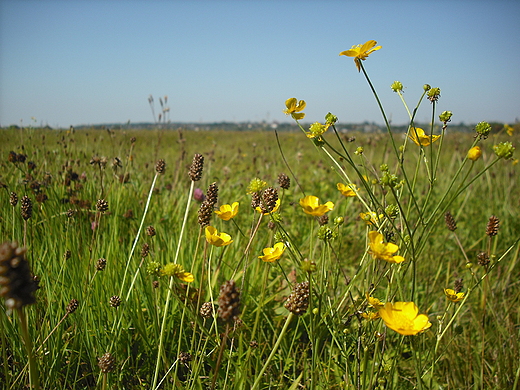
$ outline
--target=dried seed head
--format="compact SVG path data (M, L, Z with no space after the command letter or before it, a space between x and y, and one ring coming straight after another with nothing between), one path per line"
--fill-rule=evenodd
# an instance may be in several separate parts
M211 217L213 212L213 205L209 203L207 199L202 202L200 207L198 211L198 222L202 229L203 228L204 228L210 224Z
M257 348L258 346L258 342L255 340L254 340L250 342L250 347L253 348Z
M164 160L163 159L159 159L156 164L155 169L158 174L164 174L165 172L166 164Z
M130 142L133 144L135 144L136 140L136 137L131 137Z
M478 263L478 264L482 266L486 266L490 263L490 259L487 253L487 252L482 251L477 255Z
M454 291L457 293L462 291L464 287L463 283L463 279L461 278L459 278L455 280L454 287Z
M202 176L204 163L204 158L202 155L198 153L194 155L192 163L189 170L188 175L189 175L191 180L195 182L196 181L200 180Z
M296 315L300 315L304 314L307 310L309 303L309 285L308 281L296 284L293 292L288 298L284 306L291 312Z
M115 366L115 358L112 354L107 352L100 358L98 358L98 365L101 370L102 373L108 373L114 370Z
M286 174L282 173L280 173L278 177L278 182L279 186L283 189L289 189L290 187L290 179Z
M109 301L111 306L116 308L120 306L121 302L121 298L119 296L115 295L111 297Z
M488 224L487 222L486 234L490 237L497 235L499 227L499 220L496 216L492 215L489 219Z
M104 258L99 258L96 263L96 270L101 271L102 271L106 268L107 260Z
M67 251L66 249L63 255L64 259L67 260L71 258L71 254L72 254L70 250L67 249Z
M222 320L226 322L235 321L240 313L239 309L240 301L240 295L236 288L235 281L233 280L229 280L222 285L220 289L220 293L218 301L219 306L218 311L218 315Z
M71 299L71 300L67 306L66 308L66 312L69 314L70 314L74 313L77 309L79 305L79 301L75 299Z
M206 201L212 205L213 206L217 203L218 199L218 185L214 181L209 187L207 191L206 197Z
M36 300L33 293L38 289L38 282L31 274L28 262L25 258L26 249L18 247L16 243L5 242L0 247L0 296L4 296L6 307L10 309L17 309L29 304L33 304Z
M156 231L154 227L151 225L146 228L146 234L151 237L152 237L156 235Z
M21 215L24 220L27 220L31 218L32 214L32 202L30 198L26 195L24 195L21 200Z
M68 210L67 210L66 214L68 218L71 218L75 216L76 212L76 210L74 209L70 209Z
M455 219L449 211L448 210L445 214L445 221L447 228L451 231L455 231L457 228Z
M144 243L142 247L141 253L141 257L143 258L147 257L149 253L150 247L148 243Z
M152 282L152 286L155 290L156 289L159 287L159 281L155 280Z
M108 202L104 199L99 199L96 204L96 208L99 212L103 213L107 211L108 211Z
M10 199L9 199L11 206L15 207L17 205L18 201L18 197L16 193L15 192L11 192L10 195Z
M265 189L263 193L261 209L264 214L267 213L271 213L276 206L276 202L278 199L278 193L276 189L272 187L270 187Z
M319 225L322 226L327 225L329 221L329 218L327 214L324 214L324 215L317 218Z
M192 355L186 352L180 352L178 359L182 364L186 365L190 362L192 361Z
M251 206L254 210L255 209L261 205L261 196L259 192L253 192L252 195L251 202Z
M200 315L204 318L211 318L213 315L214 309L214 305L210 302L207 302L203 303L200 309Z

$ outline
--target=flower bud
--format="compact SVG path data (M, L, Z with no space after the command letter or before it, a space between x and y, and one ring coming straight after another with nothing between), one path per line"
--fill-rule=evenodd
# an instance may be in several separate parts
M329 112L325 117L325 119L326 123L331 125L336 123L338 119L337 116L336 116Z
M491 130L491 125L487 122L483 121L483 122L478 123L475 128L475 130L478 136L480 137L487 138Z
M334 219L334 224L338 226L342 225L344 222L344 217L339 216Z
M493 149L497 157L502 158L506 160L512 158L515 148L512 144L511 142L503 142L493 146Z
M432 87L428 84L424 84L423 87L424 91L429 91L431 88Z
M436 87L437 88L432 88L428 90L427 94L428 98L431 102L434 102L438 100L440 96L441 91L440 88Z
M467 158L473 161L475 161L479 159L481 157L482 153L481 148L478 146L474 146L469 150L467 154Z
M440 121L446 123L450 121L451 121L452 113L451 111L443 111L439 116Z
M393 81L395 82L391 85L391 89L395 92L402 91L403 89L403 84L399 81Z
M314 261L310 261L306 259L307 260L302 261L301 264L301 268L304 272L311 273L315 272L317 269L316 263Z

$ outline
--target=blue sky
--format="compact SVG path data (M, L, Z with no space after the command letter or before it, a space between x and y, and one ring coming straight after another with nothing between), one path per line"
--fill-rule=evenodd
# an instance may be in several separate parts
M171 122L261 121L289 121L282 111L287 97L307 100L306 121L321 121L329 110L343 122L382 122L377 106L364 78L355 68L352 58L338 56L339 52L371 39L378 41L382 49L372 54L364 64L393 123L399 124L407 122L407 114L399 98L389 87L397 79L404 84L407 103L414 107L425 83L442 88L437 110L452 110L454 122L476 123L483 120L513 123L520 115L520 2L515 0L317 1L232 1L100 0L56 1L0 0L0 124L49 125L53 127L86 124L154 121L147 97L154 95L157 112L159 96L167 95ZM422 122L431 118L430 104L425 101L416 117Z

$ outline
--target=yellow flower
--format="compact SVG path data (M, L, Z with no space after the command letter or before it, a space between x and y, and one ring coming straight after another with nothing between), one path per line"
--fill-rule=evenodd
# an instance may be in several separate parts
M512 136L515 130L513 127L507 124L504 124L504 128L509 136Z
M478 160L481 156L482 155L482 151L480 147L478 146L474 146L469 150L467 154L467 158L473 161L474 161Z
M263 260L265 262L273 262L279 259L280 259L286 248L284 243L282 242L278 242L271 248L264 248L263 251L264 256L258 256L258 258Z
M291 115L293 119L298 120L302 119L305 117L305 113L299 112L304 110L306 106L306 102L304 100L300 100L299 103L296 98L290 98L286 100L285 104L286 106L288 108L282 111L287 115Z
M377 42L373 40L368 40L365 44L361 45L362 44L352 46L350 50L343 51L338 55L344 55L350 57L354 57L354 61L359 72L361 68L361 60L365 60L371 53L377 50L381 49L381 45L376 47Z
M373 320L380 318L380 316L378 312L377 312L367 311L369 312L364 312L361 314L363 318L370 321Z
M179 264L170 263L166 265L165 265L161 271L161 274L168 276L172 276L176 277L182 281L188 283L190 283L194 281L194 277L190 272L186 272L183 267Z
M451 289L444 289L444 293L445 293L447 299L453 302L458 302L464 299L466 294L463 292L458 292L458 293Z
M330 123L326 123L325 126L318 122L314 122L310 127L309 132L305 133L308 138L320 138L322 134L326 132L328 129L330 125Z
M428 329L432 325L429 321L428 316L424 314L418 314L419 311L414 302L395 302L394 304L387 302L385 305L378 308L379 313L385 324L389 328L403 335L415 335Z
M355 192L359 192L359 190L355 184L349 184L337 183L337 188L341 193L343 195L346 197L353 197L357 196Z
M409 131L408 137L417 145L427 146L434 142L439 138L440 138L440 135L426 135L423 129L421 128L414 128L412 127Z
M220 210L216 210L215 212L219 218L225 221L228 221L236 216L238 212L239 202L235 202L231 205L227 204L220 206Z
M275 212L279 209L280 203L280 199L277 199L275 203L275 206L272 211L268 213L264 213L264 215L267 215ZM260 206L259 206L254 209L258 212L261 213L262 213L262 210Z
M384 260L390 263L402 263L405 259L401 256L393 256L399 249L398 245L391 243L384 243L382 234L376 231L372 231L368 233L369 241L370 252L374 259L379 259Z
M330 201L324 204L319 204L319 198L315 196L309 195L304 198L300 199L299 203L305 213L311 215L318 217L322 216L329 211L333 210L334 206L334 203Z
M233 242L230 235L227 234L222 232L220 233L217 232L217 229L211 226L207 226L205 229L205 233L206 239L208 243L215 246L220 247L228 245Z
M372 211L367 212L359 214L360 218L365 221L367 225L376 225L377 227L384 217L383 213L378 215L378 214Z
M384 306L384 303L382 302L377 298L375 298L371 296L367 293L366 295L369 306L376 308L381 307L379 306Z

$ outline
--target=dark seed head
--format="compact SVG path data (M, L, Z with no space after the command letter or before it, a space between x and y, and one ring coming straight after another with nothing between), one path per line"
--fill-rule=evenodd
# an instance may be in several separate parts
M204 162L204 158L200 153L199 155L198 153L194 155L193 160L188 173L189 176L192 181L197 181L201 179L203 171Z
M223 321L228 322L235 321L240 313L239 307L240 303L240 295L236 287L234 280L229 280L222 285L220 289L220 293L218 301L219 306L218 311L218 315Z
M115 366L115 360L114 356L110 353L106 352L101 358L98 358L98 365L101 370L102 373L108 373L114 370Z
M284 306L293 314L300 315L304 314L307 310L309 303L309 285L308 281L296 284L293 292L288 298Z

